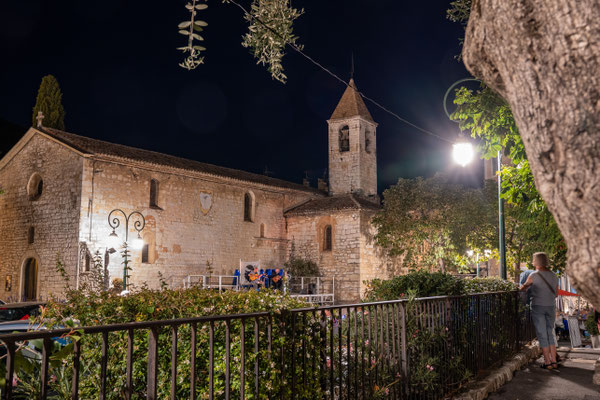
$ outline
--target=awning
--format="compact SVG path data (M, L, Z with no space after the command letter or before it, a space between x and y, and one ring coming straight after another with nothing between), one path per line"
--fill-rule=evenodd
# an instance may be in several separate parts
M560 296L580 296L580 295L563 290L559 289L558 294Z

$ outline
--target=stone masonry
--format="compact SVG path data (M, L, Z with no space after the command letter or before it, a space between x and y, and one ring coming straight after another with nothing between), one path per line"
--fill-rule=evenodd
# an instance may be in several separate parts
M399 272L396 262L387 258L373 243L374 229L370 221L378 209L376 161L376 125L352 81L329 121L329 192L264 176L101 141L43 127L30 129L14 148L0 160L0 224L0 277L6 284L0 286L0 298L4 300L21 300L32 279L36 279L35 297L42 298L63 293L67 282L56 269L57 259L63 264L70 286L78 287L89 279L92 256L97 252L105 263L111 280L123 276L119 245L111 243L108 216L113 209L122 209L127 215L136 210L145 216L146 225L140 234L146 246L143 250L131 248L130 283L159 288L162 279L174 286L181 286L184 278L205 273L209 264L214 274L232 274L241 261L260 261L263 268L280 267L289 259L292 243L297 255L317 262L324 278L336 278L336 300L343 303L358 301L365 288L364 281ZM37 276L25 275L25 266L31 258L38 262ZM125 220L119 215L121 225L114 230L121 242L125 239ZM133 228L134 219L130 222L129 244L139 235ZM331 232L331 248L326 248L326 232ZM39 198L31 198L30 193L34 188L40 192Z

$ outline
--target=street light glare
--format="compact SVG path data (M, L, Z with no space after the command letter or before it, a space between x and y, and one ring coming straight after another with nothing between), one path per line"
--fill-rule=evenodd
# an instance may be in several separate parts
M138 236L138 238L134 239L132 243L132 248L135 250L140 250L143 248L144 244L144 242L142 238Z
M467 165L473 160L474 156L474 151L473 147L471 143L465 142L458 142L453 145L453 157L454 161L463 167Z
M111 248L118 249L120 244L120 241L118 236L114 231L109 235L108 240L108 246Z

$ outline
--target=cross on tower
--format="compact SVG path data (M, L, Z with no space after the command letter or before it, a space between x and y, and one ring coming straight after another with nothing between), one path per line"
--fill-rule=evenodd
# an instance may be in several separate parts
M38 111L38 113L36 117L37 123L37 128L41 128L43 126L42 124L44 117L44 115L42 111Z

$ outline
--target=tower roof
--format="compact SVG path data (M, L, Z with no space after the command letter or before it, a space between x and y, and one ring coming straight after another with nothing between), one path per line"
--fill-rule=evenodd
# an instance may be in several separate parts
M374 121L363 100L357 89L353 79L350 79L349 85L346 89L340 101L334 111L330 119L343 119L358 116L360 116L370 121L374 122Z

